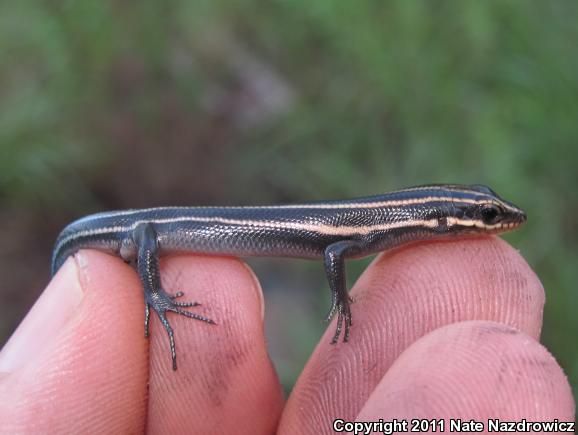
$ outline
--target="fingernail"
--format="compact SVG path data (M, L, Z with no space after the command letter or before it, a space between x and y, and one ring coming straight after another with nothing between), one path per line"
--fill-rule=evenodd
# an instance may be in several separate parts
M254 283L254 287L260 308L261 314L261 320L264 320L265 310L265 306L263 292L258 278L250 266L243 262L241 262L242 264L249 273L252 278Z
M84 293L79 280L77 263L73 258L69 258L54 277L0 352L0 372L12 372L32 360L44 350L58 334L71 317L82 300Z

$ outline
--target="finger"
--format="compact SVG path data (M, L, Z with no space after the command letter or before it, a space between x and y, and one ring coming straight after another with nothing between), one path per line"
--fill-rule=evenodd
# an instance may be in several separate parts
M459 239L451 243L445 242L417 244L380 255L365 272L353 288L352 295L356 301L352 306L353 324L350 341L333 346L328 345L335 325L330 326L308 362L289 399L280 426L288 432L303 433L303 428L308 427L312 433L330 428L332 415L353 419L387 370L404 349L421 336L443 325L466 320L485 319L508 324L535 338L539 336L544 298L543 289L537 277L518 253L500 238Z
M402 419L444 419L447 425L450 419L476 420L483 423L487 431L488 419L499 419L503 421L555 421L574 421L574 404L569 383L561 368L547 350L532 337L499 323L484 321L469 321L452 324L438 329L421 338L402 353L383 378L364 406L356 420L367 421Z
M104 431L123 433L143 432L146 407L146 383L148 368L143 354L147 351L142 334L142 311L135 301L139 285L135 275L126 265L110 256L84 250L64 265L49 285L3 353L3 367L10 372L0 380L0 433L52 432L96 433Z
M161 275L163 288L170 293L183 292L182 300L201 302L201 306L188 309L214 320L216 326L168 313L175 335L178 370L172 370L166 334L155 314L151 312L151 370L147 429L153 433L273 433L283 405L282 391L276 374L267 353L263 327L263 301L260 286L250 269L239 260L215 257L180 256L168 258L161 263Z

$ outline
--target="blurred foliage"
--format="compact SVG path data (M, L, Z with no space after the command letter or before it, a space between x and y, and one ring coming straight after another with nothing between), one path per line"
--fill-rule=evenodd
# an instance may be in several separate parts
M561 363L574 386L578 386L577 246L578 184L578 60L575 47L578 40L578 3L570 1L547 2L503 1L379 1L349 2L289 0L135 1L25 1L0 3L0 198L13 203L89 208L96 201L94 183L117 157L124 141L115 124L129 113L136 128L161 139L171 131L160 119L173 97L191 125L215 127L204 131L208 145L227 150L209 162L216 167L223 167L225 190L241 201L313 199L375 193L402 186L430 182L486 183L527 210L530 220L525 229L510 236L543 281L548 295L543 340ZM179 144L182 148L193 147L199 136L194 132ZM203 164L186 162L194 174ZM172 171L158 162L158 171Z

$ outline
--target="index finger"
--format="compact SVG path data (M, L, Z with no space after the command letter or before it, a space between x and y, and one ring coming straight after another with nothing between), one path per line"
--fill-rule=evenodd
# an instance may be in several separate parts
M246 433L271 433L276 426L283 404L282 391L275 371L267 353L263 325L263 302L259 283L248 267L238 259L189 255L171 257L161 260L161 276L164 290L171 293L184 292L183 301L198 301L203 305L188 309L215 320L216 325L210 325L181 316L169 315L169 320L174 330L177 350L178 370L172 371L167 336L157 316L151 312L151 365L147 430L153 433Z
M351 292L355 302L352 306L353 325L349 342L329 345L333 324L328 328L301 375L288 401L281 423L281 432L294 433L298 428L311 427L313 434L331 427L331 419L335 416L352 421L383 376L404 349L423 335L446 324L469 320L492 320L512 326L537 339L540 333L544 296L543 288L537 277L517 251L497 237L418 244L379 255L357 282Z

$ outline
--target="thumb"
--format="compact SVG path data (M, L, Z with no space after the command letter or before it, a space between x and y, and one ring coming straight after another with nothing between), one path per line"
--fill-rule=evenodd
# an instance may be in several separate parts
M51 282L0 353L0 432L9 433L37 431L50 432L97 432L106 428L115 432L141 432L144 426L146 406L146 382L148 374L146 347L142 329L142 306L134 303L134 294L140 292L139 283L128 267L118 260L103 254L86 251L68 260Z

